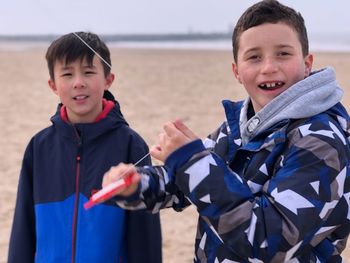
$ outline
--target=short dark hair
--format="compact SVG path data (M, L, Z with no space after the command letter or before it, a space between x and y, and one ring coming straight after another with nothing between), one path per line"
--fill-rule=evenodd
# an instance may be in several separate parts
M88 47L73 33L69 33L60 37L52 42L48 49L46 53L46 57L50 78L54 81L54 65L56 61L61 60L65 63L68 64L78 59L86 59L91 66L95 53ZM106 45L96 34L88 32L76 32L76 34L82 39L95 51L111 66L110 51ZM104 69L104 75L107 76L110 72L111 68L102 61Z
M250 7L242 14L237 23L234 29L232 37L233 55L235 61L237 64L237 59L239 44L240 37L242 33L250 28L266 23L276 23L281 22L293 28L297 34L302 47L303 57L307 56L309 53L309 46L307 32L304 20L301 14L293 9L289 7L282 4L275 0L264 0L255 4Z

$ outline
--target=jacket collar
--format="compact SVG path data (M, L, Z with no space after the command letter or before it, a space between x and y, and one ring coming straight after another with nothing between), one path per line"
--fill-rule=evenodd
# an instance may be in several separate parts
M84 141L88 141L104 134L114 129L118 129L122 126L128 125L121 112L119 104L117 101L106 101L104 109L98 117L95 122L91 123L75 124L68 123L64 113L63 105L59 103L56 114L50 119L53 125L62 136L70 139L71 140L79 140L81 136Z
M103 109L102 111L97 117L94 122L97 122L106 117L107 115L111 110L114 106L116 104L112 101L109 101L105 99L102 100L103 105ZM60 115L63 121L70 123L67 112L66 106L64 105L62 105L60 109Z

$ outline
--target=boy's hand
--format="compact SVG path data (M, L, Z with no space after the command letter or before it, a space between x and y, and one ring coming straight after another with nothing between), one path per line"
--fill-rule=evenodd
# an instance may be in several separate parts
M109 171L105 173L103 177L102 186L103 188L112 183L122 178L127 177L131 177L131 184L116 194L113 196L117 195L124 196L124 197L129 196L136 192L139 183L141 179L141 176L137 173L135 167L133 166L134 165L121 163L116 166L111 167Z
M164 132L160 133L158 141L158 145L152 146L150 150L152 157L164 162L170 154L182 146L198 138L181 120L178 119L173 122L169 122L163 125Z

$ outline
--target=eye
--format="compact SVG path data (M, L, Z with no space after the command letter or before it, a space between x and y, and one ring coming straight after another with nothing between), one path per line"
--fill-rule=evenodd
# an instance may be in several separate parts
M96 71L89 70L85 71L86 76L87 75L91 75L96 73L94 72Z
M247 57L247 60L254 61L258 61L260 58L260 56L258 55L251 55Z
M280 53L279 51L277 55L280 56L287 56L292 55L290 53L285 51L281 51Z
M68 72L66 73L61 74L61 77L68 77L72 76L72 74Z

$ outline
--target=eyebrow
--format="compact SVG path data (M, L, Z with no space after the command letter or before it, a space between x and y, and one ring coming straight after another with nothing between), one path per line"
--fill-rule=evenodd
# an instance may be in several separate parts
M257 47L252 47L254 48L251 48L243 52L245 53L242 54L246 54L252 52L258 51L261 49Z
M64 65L61 67L59 68L62 70L68 70L74 68L68 64L69 65ZM97 67L93 64L90 65L88 64L84 65L82 65L82 68L91 68L95 69Z
M290 48L294 49L294 46L287 44L281 44L276 46L278 47L276 48Z
M71 66L66 65L62 65L62 66L58 68L61 70L68 70L72 68Z
M259 51L262 48L258 47L253 47L245 51L244 52L243 54L247 54L247 53ZM289 48L294 49L294 47L288 44L280 44L276 46L273 47L276 48Z

